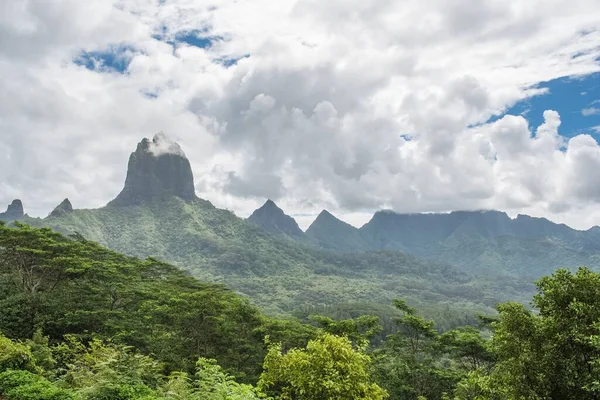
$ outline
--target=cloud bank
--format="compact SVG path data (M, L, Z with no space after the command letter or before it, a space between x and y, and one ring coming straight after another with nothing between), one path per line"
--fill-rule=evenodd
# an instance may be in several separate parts
M561 130L559 113L547 109L542 126L529 126L525 116L503 114L512 104L544 92L537 83L567 76L578 76L600 72L600 13L595 0L512 0L407 2L338 0L171 1L33 0L3 4L0 14L0 204L21 197L29 214L44 215L67 196L77 208L102 206L118 193L124 181L127 157L141 138L163 131L182 145L194 168L197 194L244 217L269 196L288 212L302 215L303 226L324 207L358 225L375 209L390 208L402 213L491 208L542 216L584 229L600 222L600 148L592 130L574 136Z

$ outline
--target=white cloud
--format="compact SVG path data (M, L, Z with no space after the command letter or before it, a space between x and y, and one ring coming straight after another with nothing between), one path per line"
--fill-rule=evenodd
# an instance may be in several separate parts
M583 116L587 116L600 115L600 108L592 107L588 107L590 108L585 108L581 110L581 112Z
M568 140L560 135L560 114L547 110L543 126L531 128L522 116L506 116L492 123L485 123L518 101L543 92L533 87L538 82L599 71L600 14L594 0L556 0L550 8L544 1L416 1L300 0L296 1L172 0L162 3L135 0L43 1L7 2L0 13L0 204L20 196L30 214L44 215L67 195L77 207L97 207L116 196L124 180L127 157L141 138L162 130L180 143L194 166L198 194L243 216L271 196L289 213L309 215L327 208L357 225L367 213L384 207L406 212L490 208L541 215L582 228L600 222L597 170L600 157L596 140L584 134ZM131 47L131 61L125 74L90 71L71 62L83 51L101 51L120 45ZM225 38L204 49L183 44L168 45L183 32L202 30L208 36ZM215 60L245 57L229 68Z

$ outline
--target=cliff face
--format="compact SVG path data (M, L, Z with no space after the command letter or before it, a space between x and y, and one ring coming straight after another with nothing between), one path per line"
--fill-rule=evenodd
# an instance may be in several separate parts
M21 200L15 199L7 208L6 212L0 214L0 220L6 221L10 221L17 220L23 218L24 214L24 209Z
M158 197L175 196L188 201L195 199L195 194L193 176L189 161L177 143L170 141L164 134L159 133L151 140L144 138L138 145L136 151L132 153L129 159L127 175L124 187L120 194L108 205L113 206L124 206L141 204L147 201Z

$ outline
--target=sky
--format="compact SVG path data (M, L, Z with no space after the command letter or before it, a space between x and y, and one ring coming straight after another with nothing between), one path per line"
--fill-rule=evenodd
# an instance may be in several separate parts
M45 216L67 196L76 208L99 208L117 195L124 184L128 157L140 140L161 131L179 143L192 163L197 195L244 218L270 197L305 228L323 208L359 227L379 208L402 212L438 212L489 209L540 216L583 230L600 223L600 9L596 0L430 0L376 0L217 0L25 0L0 2L0 207L19 197L31 216Z

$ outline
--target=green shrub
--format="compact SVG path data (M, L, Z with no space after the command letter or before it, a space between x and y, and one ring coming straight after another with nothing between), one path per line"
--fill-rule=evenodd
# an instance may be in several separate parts
M154 391L144 385L138 384L132 385L124 383L103 381L89 387L84 388L80 392L85 400L133 400L150 399L154 398Z
M76 398L72 392L59 388L44 378L28 371L18 370L8 370L0 373L0 393L8 400L75 400Z
M29 347L27 345L17 342L11 340L0 334L0 372L9 369L30 369L34 366L32 354Z
M52 370L54 370L56 366L56 362L53 357L51 349L49 346L49 342L48 337L43 336L42 332L38 328L31 339L26 342L30 349L36 367L41 371L42 371L45 377L49 378Z

